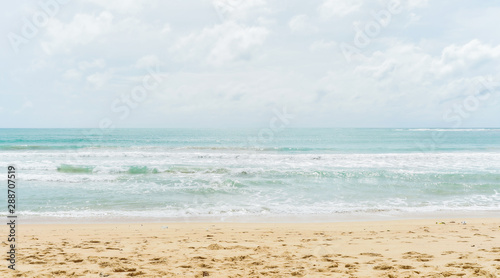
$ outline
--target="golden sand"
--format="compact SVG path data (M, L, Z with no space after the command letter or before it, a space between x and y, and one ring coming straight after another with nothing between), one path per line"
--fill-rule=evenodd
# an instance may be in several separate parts
M500 275L500 219L466 219L466 225L459 223L465 219L432 219L377 222L265 224L253 223L179 223L157 224L89 224L68 225L62 224L24 225L18 226L17 270L13 271L7 268L7 261L0 270L0 277L231 277L496 277ZM7 251L7 228L5 224L1 231L5 236L2 249ZM436 221L446 223L436 225Z

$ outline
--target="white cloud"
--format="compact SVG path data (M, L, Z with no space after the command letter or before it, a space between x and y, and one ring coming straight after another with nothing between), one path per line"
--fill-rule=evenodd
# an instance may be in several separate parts
M107 11L103 11L99 15L81 14L76 14L70 23L64 23L56 19L50 20L46 28L47 37L46 40L42 41L42 47L47 54L52 54L59 51L69 51L74 45L83 45L88 44L98 37L107 33L111 30L113 19L113 15Z
M492 80L500 80L500 45L495 47L474 40L461 45L451 45L443 48L441 54L431 55L417 45L406 43L397 43L387 47L382 51L377 51L359 60L352 71L348 71L340 69L333 70L318 83L318 90L327 92L327 103L339 103L339 109L346 111L366 111L378 117L385 114L409 120L414 116L434 118L437 123L444 124L442 117L443 113L455 102L461 102L467 97L485 89L480 80L484 80L486 74L493 73Z
M229 20L243 20L248 18L251 14L256 12L261 13L267 10L267 0L213 0L213 5L216 12L222 21Z
M298 15L293 17L289 22L288 25L290 29L294 32L314 32L316 28L310 23L310 20L308 15L302 14L303 15Z
M160 64L160 62L159 58L155 55L148 55L142 57L136 62L135 67L140 69L149 68Z
M17 103L15 109L24 103L21 95L12 93L21 87L38 94L30 96L31 105L37 103L36 110L26 108L23 112L33 118L38 113L46 113L52 119L66 118L68 123L83 121L66 117L76 111L91 111L101 100L105 104L121 92L140 83L150 67L160 64L160 71L169 71L169 76L158 88L159 94L151 94L150 104L145 104L134 116L138 123L158 119L151 125L168 126L164 119L171 118L174 125L189 122L191 118L209 118L223 125L234 118L243 125L251 121L259 122L259 116L277 106L286 105L296 112L298 121L304 119L303 124L332 125L343 118L345 125L363 125L364 121L389 126L394 123L409 123L442 125L442 112L456 101L460 101L473 92L480 79L487 77L498 82L500 78L500 38L492 35L491 28L500 22L495 13L500 7L493 3L445 2L418 0L401 1L400 12L392 14L388 25L371 37L369 42L351 62L347 62L340 49L343 41L355 46L356 31L352 28L354 23L363 30L372 22L378 22L392 0L367 1L353 0L319 0L314 2L279 0L235 0L177 1L175 5L167 1L117 1L82 0L76 5L66 5L39 30L36 36L21 46L21 55L14 55L8 41L2 45L1 82L0 94L5 102ZM41 8L36 4L17 4L31 9L9 9L9 17L1 18L4 33L15 32L22 35L22 26L15 28L11 23L24 18L30 19ZM495 125L500 112L492 101L486 104L490 109L483 121ZM52 98L59 109L51 109L42 104ZM85 118L100 118L110 109ZM184 120L176 120L173 110L184 115ZM3 114L15 112L4 106ZM54 119L53 127L62 124Z
M95 88L99 89L104 87L113 76L111 72L107 71L105 72L100 72L89 75L86 80Z
M151 0L147 1L127 0L108 0L104 1L96 0L86 0L86 2L94 4L100 6L106 10L111 11L128 14L134 14L142 11L145 5L150 5L155 3Z
M170 24L166 23L165 25L164 23L162 30L161 28L161 33L165 33L163 34L171 32L172 29L171 28Z
M331 49L337 46L338 45L335 41L331 41L320 40L312 42L309 48L312 51L317 51L322 50Z
M408 19L408 24L407 22L406 27L416 23L420 21L422 17L417 14L412 12L412 13L409 14Z
M460 46L454 44L447 47L443 50L440 60L435 62L434 65L435 72L440 75L454 74L458 71L462 72L484 64L499 62L500 54L500 45L495 47L485 44L484 44L477 40L473 40L468 43Z
M163 20L143 21L139 15L120 15L116 16L108 11L103 11L97 14L87 13L78 13L67 22L55 18L50 21L46 28L46 32L41 35L41 45L43 50L49 55L62 54L66 55L73 54L76 50L80 56L83 52L88 54L92 52L96 55L114 55L110 53L121 53L128 52L127 56L133 55L133 52L137 52L137 55L142 55L141 50L153 46L155 49L159 45L171 39L170 34L172 31L171 25Z
M222 115L226 117L232 116L227 119L233 123L255 121L260 119L275 108L281 108L284 99L290 106L299 107L306 94L300 86L300 76L292 73L272 70L262 70L256 69L255 71L241 72L224 72L202 73L182 72L170 77L168 82L162 83L162 93L157 94L159 98L154 109L160 113L167 111L176 115L173 119L188 118L198 121L204 121ZM191 115L201 113L207 115L202 118L195 118ZM252 117L248 118L249 113Z
M95 59L92 61L85 61L78 63L78 68L81 70L85 70L93 68L104 68L106 65L105 61L102 59Z
M405 1L409 9L419 8L426 7L428 5L429 1L430 0L409 0Z
M232 61L240 59L245 59L249 58L256 47L263 44L270 31L264 27L256 26L246 26L229 21L212 27L206 28L199 32L193 33L178 40L171 50L187 59L202 60L211 65L220 65Z
M80 79L82 74L78 70L74 69L70 69L66 71L65 71L63 75L64 78L70 80L78 80Z
M320 14L323 18L342 17L354 12L359 11L363 3L359 0L325 0L322 4L318 9Z
M50 66L47 60L41 59L36 59L32 61L30 65L30 69L33 71L37 71L45 69Z

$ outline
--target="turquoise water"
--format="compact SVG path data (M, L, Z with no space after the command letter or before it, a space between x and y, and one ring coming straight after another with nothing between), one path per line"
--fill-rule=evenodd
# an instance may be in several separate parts
M4 170L0 182L7 184L6 165L17 165L19 180L19 215L33 217L110 218L114 217L193 218L209 216L276 216L283 215L328 216L353 213L397 214L445 211L465 212L500 211L500 129L287 129L279 131L252 129L118 129L102 134L83 129L0 129L0 165Z

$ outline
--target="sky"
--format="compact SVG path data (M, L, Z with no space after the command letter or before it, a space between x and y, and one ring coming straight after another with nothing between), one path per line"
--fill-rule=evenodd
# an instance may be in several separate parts
M38 1L5 1L0 12L0 128L178 128L182 127L197 128L265 127L273 124L273 119L285 117L288 127L443 127L447 128L500 127L500 5L499 1L435 0L379 0L373 1L351 0L166 0L42 0Z

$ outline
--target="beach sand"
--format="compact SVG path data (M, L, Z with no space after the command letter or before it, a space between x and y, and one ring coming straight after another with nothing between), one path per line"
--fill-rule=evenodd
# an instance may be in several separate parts
M18 226L16 271L9 270L5 261L0 271L0 277L237 277L496 277L500 275L500 219L441 219L370 222L265 224L257 223L177 223L155 224L39 224ZM1 228L3 250L7 252L7 224ZM459 223L465 220L467 225Z

